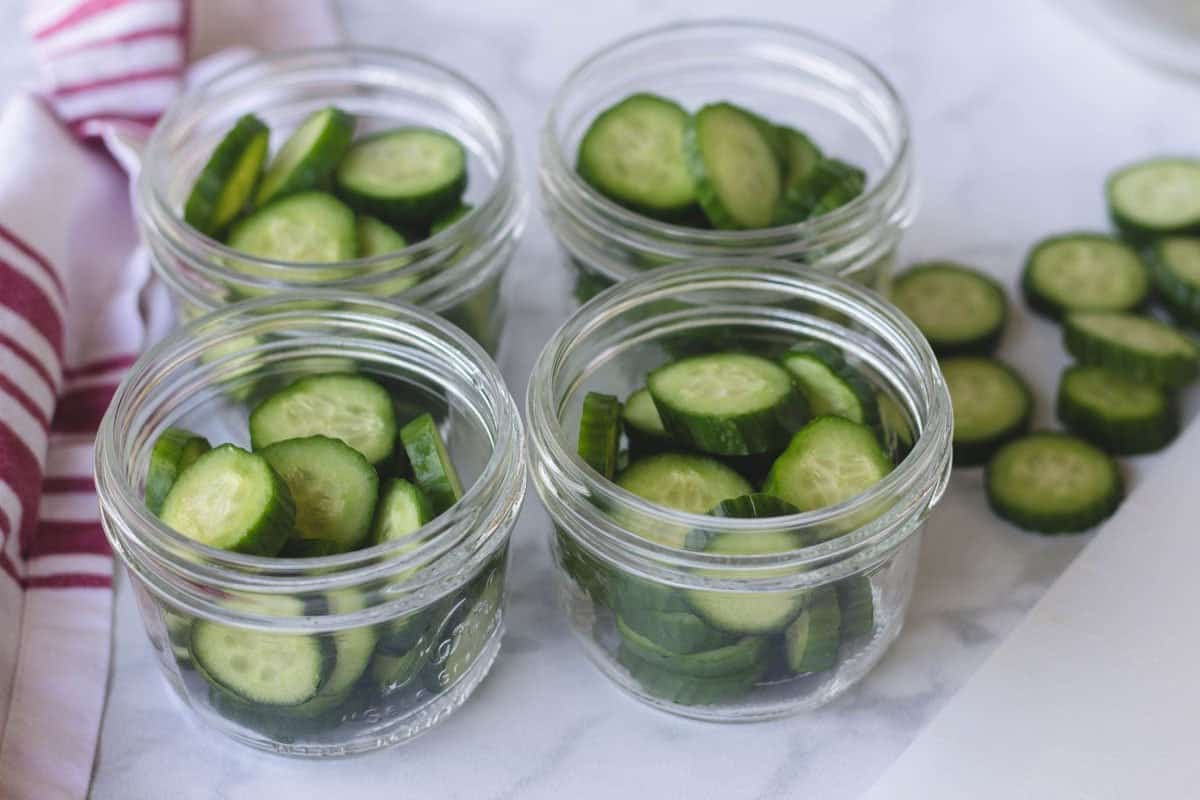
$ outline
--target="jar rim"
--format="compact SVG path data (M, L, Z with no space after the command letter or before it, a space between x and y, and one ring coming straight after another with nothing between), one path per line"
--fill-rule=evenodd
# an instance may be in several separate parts
M422 567L413 577L391 580L404 591L419 589L444 577L437 567L464 539L447 533L470 522L486 530L469 556L483 560L493 551L504 520L520 508L524 494L524 433L517 407L495 363L473 339L433 313L414 305L340 292L317 290L285 293L226 306L181 326L140 356L117 389L97 433L93 462L104 529L115 551L123 554L128 546L208 585L242 591L272 593L340 588ZM340 554L307 558L282 558L243 554L211 547L174 531L149 510L124 464L130 450L124 443L137 433L127 425L153 381L186 370L189 359L214 344L245 336L254 325L291 323L298 318L351 321L374 325L379 332L419 331L433 352L454 351L475 370L468 376L488 403L487 415L494 424L492 450L478 478L466 490L460 500L417 532L425 543L409 551L413 537ZM110 514L120 525L108 523ZM295 575L299 569L313 574Z
M892 503L870 521L847 534L786 552L740 556L707 553L653 542L618 525L588 497L600 498L606 507L629 509L655 523L723 533L751 533L820 525L872 510L886 496L905 496L924 482L928 485L919 505L927 509L940 499L950 467L952 422L949 396L931 348L910 320L876 293L837 276L802 268L789 262L746 257L696 260L658 269L610 288L580 308L548 341L535 363L525 398L534 485L549 510L565 494L575 520L587 520L590 535L627 554L677 566L712 569L737 563L738 569L766 570L838 561L871 547L893 544L891 535L914 510L913 503ZM860 324L869 317L893 333L908 349L907 358L920 385L913 387L923 397L924 415L918 419L918 434L908 455L881 480L862 493L832 506L790 515L756 519L717 517L674 510L646 501L597 473L566 445L559 416L561 404L553 389L558 364L610 316L663 300L678 299L683 291L725 288L803 292L836 304L838 310Z
M556 91L543 125L541 150L543 163L549 163L555 176L588 207L599 209L603 214L630 229L647 232L663 239L705 246L722 245L752 246L784 237L791 238L832 231L859 218L864 211L875 207L899 178L898 174L907 161L911 150L911 132L904 104L896 88L874 64L844 45L802 27L760 20L716 18L673 22L627 35L595 51L571 71ZM627 49L664 36L707 31L732 31L788 37L799 43L814 44L838 54L866 72L882 87L898 126L898 144L880 178L849 202L821 216L784 225L752 230L705 230L655 219L627 208L602 194L583 179L567 160L556 133L558 116L575 83L604 61Z
M256 288L276 290L294 288L295 272L335 269L353 270L350 276L322 283L351 290L418 275L447 261L449 256L473 243L503 240L518 235L524 222L525 202L519 183L516 151L511 126L493 98L459 71L414 52L375 46L343 45L275 51L237 62L181 94L165 112L148 139L134 192L135 213L143 225L169 241L172 248L197 272L207 278ZM288 261L247 254L197 230L184 221L182 212L167 199L162 182L170 160L164 151L179 126L205 108L235 97L268 78L295 70L311 68L327 63L335 65L367 65L401 74L407 69L418 68L449 82L483 114L483 121L498 143L497 173L486 197L454 224L424 239L388 253L333 262ZM480 258L461 258L448 272L458 276L475 273L489 254L489 247L474 248ZM263 277L226 266L229 262L245 262Z

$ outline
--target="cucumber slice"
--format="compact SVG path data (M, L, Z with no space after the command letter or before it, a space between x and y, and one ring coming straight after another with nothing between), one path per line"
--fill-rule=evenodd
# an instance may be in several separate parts
M668 585L641 578L622 572L616 572L611 592L614 610L631 620L635 620L641 615L637 612L646 611L660 613L689 611L690 608L681 590Z
M376 218L365 215L358 215L356 223L356 231L359 251L358 256L362 258L370 258L400 251L408 246L408 241L400 232ZM383 297L396 297L420 282L421 276L412 274L401 274L383 281L363 286L362 290L373 295ZM401 269L410 263L409 256L402 256L388 259L372 266L370 270L378 272Z
M765 670L764 666L758 665L743 673L713 678L697 678L662 669L645 661L629 648L622 646L618 652L618 660L629 672L634 681L647 693L666 701L684 705L711 705L732 701L745 695L752 689Z
M328 107L317 111L308 116L285 142L273 159L263 177L255 197L255 204L261 207L276 198L299 191L323 186L349 148L354 133L355 117L334 107Z
M841 636L844 640L872 634L875 621L874 607L874 597L870 578L864 574L856 574L840 580L834 585L837 595L840 613Z
M1109 236L1083 233L1051 237L1036 244L1027 259L1023 274L1022 285L1026 299L1032 309L1052 319L1058 319L1070 311L1128 311L1141 307L1149 296L1150 282L1148 272L1137 252L1127 245Z
M672 449L673 441L663 425L657 409L648 390L644 388L635 391L625 401L622 411L622 420L631 455L640 456L647 455Z
M333 670L335 658L331 641L326 637L297 634L271 633L198 619L194 625L191 636L191 652L200 672L214 685L245 701L268 706L298 706L316 697ZM295 604L294 615L303 615L302 602L296 599L280 597L281 602L289 601Z
M431 128L406 127L378 133L355 142L338 165L335 174L338 194L357 209L397 225L422 225L453 209L459 202L467 182L467 155L461 143L446 133Z
M416 484L430 499L435 516L441 514L457 502L463 496L463 486L456 470L448 454L437 426L431 414L425 413L412 420L401 429L400 438L412 468Z
M684 134L683 146L688 167L695 182L697 199L709 221L718 229L752 229L769 227L781 193L780 168L770 141L763 133L753 114L729 103L717 103L702 107L689 121Z
M648 377L647 386L664 426L675 440L702 451L722 455L747 455L777 450L782 442L807 420L807 411L803 396L798 392L787 371L767 359L743 353L719 353L681 359L651 372Z
M823 671L836 667L840 640L841 615L836 591L829 585L812 590L808 604L784 631L784 652L786 664L791 671L798 674Z
M1181 332L1171 326L1153 319L1128 314L1100 312L1075 312L1065 317L1064 342L1066 349L1082 363L1107 367L1130 378L1170 388L1182 386L1194 380L1200 372L1200 347Z
M783 171L781 197L773 215L772 224L783 225L799 222L806 218L810 209L799 207L791 202L791 198L798 193L805 184L813 178L824 158L818 147L804 134L796 129L784 126L776 126L776 132L782 141L783 155L781 160Z
M432 623L433 611L427 607L410 613L402 617L389 620L382 626L377 647L377 652L392 655L402 655L409 652L425 639Z
M985 483L989 503L996 514L1027 530L1050 534L1082 531L1092 527L1111 515L1119 505L1123 496L1123 480L1118 465L1101 450L1079 438L1060 433L1036 433L1013 441L1001 448L987 465Z
M1172 398L1158 387L1131 379L1103 367L1091 366L1075 366L1064 371L1059 386L1056 406L1059 419L1070 430L1111 453L1120 455L1152 452L1162 448L1174 438L1179 429L1178 413Z
M1141 162L1121 169L1109 177L1106 186L1106 195L1110 213L1116 225L1127 235L1135 239L1150 239L1161 236L1182 233L1200 232L1200 160L1173 158L1161 158Z
M164 523L181 534L211 547L252 554L272 556L278 553L291 533L296 508L287 486L264 457L227 444L213 449L200 456L176 481L164 500L160 517Z
M381 652L375 654L370 666L372 680L387 694L394 692L409 684L424 668L432 651L428 646L415 646L399 656Z
M751 493L754 488L741 475L721 462L699 455L673 453L661 453L634 461L615 478L618 486L650 502L675 510L704 515L721 500ZM684 526L664 525L654 529L646 529L641 520L633 521L618 518L618 521L646 539L670 546L682 548L687 546L690 530Z
M852 201L865 189L866 175L861 169L838 159L821 158L806 178L790 188L779 204L772 220L778 225L818 217Z
M207 440L185 429L172 427L165 430L156 440L150 455L145 488L145 502L149 510L156 515L161 511L163 503L169 491L181 474L201 455L212 448Z
M184 205L184 221L207 236L216 236L241 212L250 198L266 158L269 140L269 131L266 125L254 115L249 114L241 117L219 143L198 176Z
M776 591L725 591L690 589L685 593L689 603L696 613L711 625L722 630L745 634L763 634L783 629L799 612L804 605L809 592L804 590ZM729 533L712 536L705 547L705 552L738 555L787 552L802 547L805 543L801 535L788 531L768 531L753 534ZM722 577L738 577L727 569L717 573ZM761 572L746 572L747 576L761 576Z
M318 694L323 697L337 697L340 701L350 689L366 672L371 662L378 637L376 630L367 624L356 627L339 630L327 635L332 642L334 654L333 666ZM360 611L364 608L363 596L354 589L327 593L326 599L330 611L335 614L348 614Z
M848 364L840 351L831 345L821 342L812 342L799 345L781 358L781 364L790 374L803 395L813 416L836 415L865 425L877 425L879 418L878 403L872 386L858 370Z
M1151 264L1153 279L1164 304L1177 321L1200 329L1200 237L1169 237L1156 242L1153 248Z
M555 538L557 545L557 561L579 590L585 594L595 605L608 607L612 601L610 600L611 586L614 579L608 566L594 557L575 542L559 527L555 525Z
M356 257L358 249L354 213L336 197L319 191L306 191L283 197L259 209L236 224L230 232L228 243L231 248L256 257L285 262L330 263L345 261ZM343 270L315 269L311 276L313 282L344 277ZM264 270L251 263L233 259L229 265L250 275L258 276Z
M690 654L726 647L738 641L737 635L718 630L710 626L702 619L689 611L655 611L633 606L620 605L615 611L623 624L663 649L678 654Z
M939 261L918 264L895 279L890 298L914 323L926 337L934 351L940 355L988 354L994 351L1000 340L1008 318L1007 302L1004 289L991 278L973 269L956 263Z
M578 436L578 452L584 461L607 480L611 480L616 472L621 428L621 402L614 396L590 391L584 398Z
M790 515L800 513L794 505L773 495L761 493L754 493L724 500L716 505L709 513L714 516L730 518L759 518Z
M1004 443L1026 432L1030 424L1033 406L1032 393L1023 379L1008 365L990 358L964 356L941 360L940 365L951 398L954 422L953 441L954 462L957 467L982 464Z
M250 415L249 426L252 445L257 450L283 440L319 435L341 440L359 452L373 464L381 463L392 454L396 433L395 410L390 394L376 382L362 375L350 373L326 373L302 378L264 399Z
M622 646L642 660L664 670L693 677L710 678L742 673L752 669L762 662L766 649L766 639L758 636L746 636L729 645L715 649L687 654L672 652L635 631L618 616L616 620L616 627L622 639Z
M818 417L796 433L788 447L776 460L764 484L763 491L777 496L793 504L801 511L809 511L837 504L860 494L885 477L893 467L870 427L837 416Z
M381 494L373 526L372 540L376 545L407 538L434 518L432 502L418 487L403 479L391 479ZM420 543L414 542L414 546Z
M683 142L690 115L678 104L653 94L641 93L630 96L600 114L593 122L581 140L577 157L577 170L581 177L600 193L623 206L653 217L675 220L688 216L695 208L696 198L695 186L684 157Z
M335 552L346 552L356 549L366 541L371 525L371 517L378 492L378 475L363 455L340 440L319 435L276 442L261 450L261 454L286 483L296 506L295 535L301 539L328 541Z

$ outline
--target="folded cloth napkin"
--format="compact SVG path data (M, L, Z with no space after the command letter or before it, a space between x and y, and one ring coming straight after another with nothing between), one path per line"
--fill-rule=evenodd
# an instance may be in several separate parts
M109 665L113 564L100 524L92 479L94 433L120 379L149 339L148 320L165 316L152 307L164 293L148 290L152 273L137 240L129 203L128 175L101 143L144 136L182 86L191 40L208 52L235 43L255 48L326 43L337 38L330 9L324 1L285 6L286 0L250 3L209 0L190 9L186 0L35 0L26 21L45 84L39 93L17 93L0 112L0 333L0 799L84 798L89 785Z

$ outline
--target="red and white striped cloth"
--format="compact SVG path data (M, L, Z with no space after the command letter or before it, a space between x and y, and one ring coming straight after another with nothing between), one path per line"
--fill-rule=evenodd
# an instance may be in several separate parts
M43 75L42 92L12 96L0 114L0 336L0 799L84 798L89 785L109 665L113 564L98 518L92 475L94 433L121 377L144 346L150 270L137 241L128 201L128 174L93 139L144 134L179 91L184 76L191 23L187 0L34 0L26 22ZM335 35L326 4L306 2L303 14L275 3L205 0L202 16L205 50L238 42L252 47L329 42Z

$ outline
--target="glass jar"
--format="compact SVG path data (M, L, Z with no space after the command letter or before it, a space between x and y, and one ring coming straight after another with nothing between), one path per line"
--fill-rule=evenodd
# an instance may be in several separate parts
M620 284L578 310L549 341L534 366L526 402L533 482L554 525L552 544L566 616L593 661L620 687L652 705L681 715L716 720L760 720L818 706L849 688L873 667L900 631L913 585L923 522L946 488L951 464L951 406L933 352L909 320L872 291L841 278L775 261L723 259L666 268ZM742 519L684 513L644 501L588 467L575 452L581 401L590 390L626 397L644 383L647 372L680 353L739 348L765 354L780 353L804 338L837 345L877 393L883 422L878 429L897 466L869 490L838 505L788 516ZM825 659L790 661L792 648L806 643ZM704 550L715 535L737 546Z
M375 48L338 47L269 54L249 60L184 93L159 121L146 147L134 194L135 213L156 270L173 293L185 320L233 301L291 288L321 287L400 299L431 309L459 325L494 354L498 349L505 318L500 296L501 278L511 259L524 222L526 204L520 187L510 126L490 98L458 73L414 55ZM183 221L181 210L195 180L212 150L241 114L254 113L270 127L275 148L309 113L333 104L357 117L356 136L402 125L427 125L456 136L468 153L468 185L464 200L475 208L453 226L393 253L331 264L285 262L247 256L199 232Z
M523 434L518 411L494 363L473 340L433 314L414 307L360 296L313 291L245 301L207 315L177 330L139 359L119 388L97 434L95 465L102 524L116 555L126 568L150 639L170 685L204 721L242 743L281 754L316 757L356 754L403 742L435 725L465 702L489 670L501 643L506 549L525 492ZM207 547L166 527L142 502L152 445L167 427L179 426L207 437L210 442L249 446L248 408L258 397L306 374L348 370L371 376L393 391L401 420L427 409L438 422L448 450L467 488L461 500L410 537L340 555L293 559L252 556ZM320 650L326 670L315 696L295 705L259 704L207 677L195 658L207 640L206 658L224 658L210 643L227 635L255 647Z
M540 182L544 212L575 276L574 298L582 303L607 286L663 264L709 257L749 256L790 260L877 286L887 280L900 236L915 214L914 178L906 112L894 88L876 68L849 50L813 34L773 22L709 21L666 25L621 40L585 60L559 88L543 128L540 153ZM658 93L694 110L707 103L727 100L805 132L826 152L862 167L868 175L867 190L853 201L825 215L795 224L759 230L704 230L667 223L630 211L597 192L576 173L575 162L580 139L599 113L637 91Z

